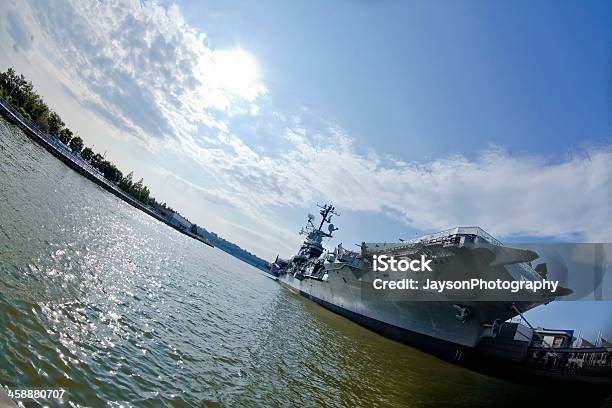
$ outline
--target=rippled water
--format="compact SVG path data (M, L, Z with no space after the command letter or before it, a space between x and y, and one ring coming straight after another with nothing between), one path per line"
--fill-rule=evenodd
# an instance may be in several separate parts
M0 383L14 387L62 387L67 389L63 404L98 407L110 403L141 407L180 406L479 406L532 405L533 390L473 373L378 336L287 291L245 263L184 236L115 198L63 165L16 129L0 119ZM557 397L544 395L548 401Z

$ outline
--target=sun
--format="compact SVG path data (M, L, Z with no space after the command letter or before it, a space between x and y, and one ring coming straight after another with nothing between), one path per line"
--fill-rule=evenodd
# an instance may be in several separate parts
M235 95L248 100L254 99L262 91L261 78L261 74L259 65L254 57L240 48L227 50L216 50L212 57L212 68L208 73L208 79L218 87Z

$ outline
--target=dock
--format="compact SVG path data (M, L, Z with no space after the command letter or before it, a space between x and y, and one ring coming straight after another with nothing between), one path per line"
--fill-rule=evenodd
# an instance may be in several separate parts
M574 342L574 330L555 330L530 327L518 323L504 322L493 337L484 337L475 349L476 353L475 359L479 364L480 371L500 374L514 378L522 378L531 383L538 382L585 389L603 396L602 401L612 389L612 344L604 343L598 346L590 344L586 346L577 346Z

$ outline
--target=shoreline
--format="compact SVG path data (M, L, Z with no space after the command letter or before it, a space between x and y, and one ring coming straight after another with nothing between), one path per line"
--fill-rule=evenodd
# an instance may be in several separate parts
M214 248L213 245L188 231L180 229L170 223L163 217L128 195L102 176L94 173L85 167L79 160L67 152L65 152L55 145L47 136L30 125L17 113L4 100L0 99L0 113L6 121L15 125L31 139L40 145L70 168L91 181L108 192L114 195L123 201L183 234Z

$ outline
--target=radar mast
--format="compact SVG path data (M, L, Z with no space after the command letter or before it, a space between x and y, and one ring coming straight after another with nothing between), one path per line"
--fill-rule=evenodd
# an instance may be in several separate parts
M318 230L325 236L332 237L332 233L339 229L334 226L331 222L333 215L340 216L340 214L336 211L334 206L330 204L321 205L317 203L317 206L321 209L320 213L322 217ZM322 229L327 222L329 224L328 229L328 233L323 232Z

